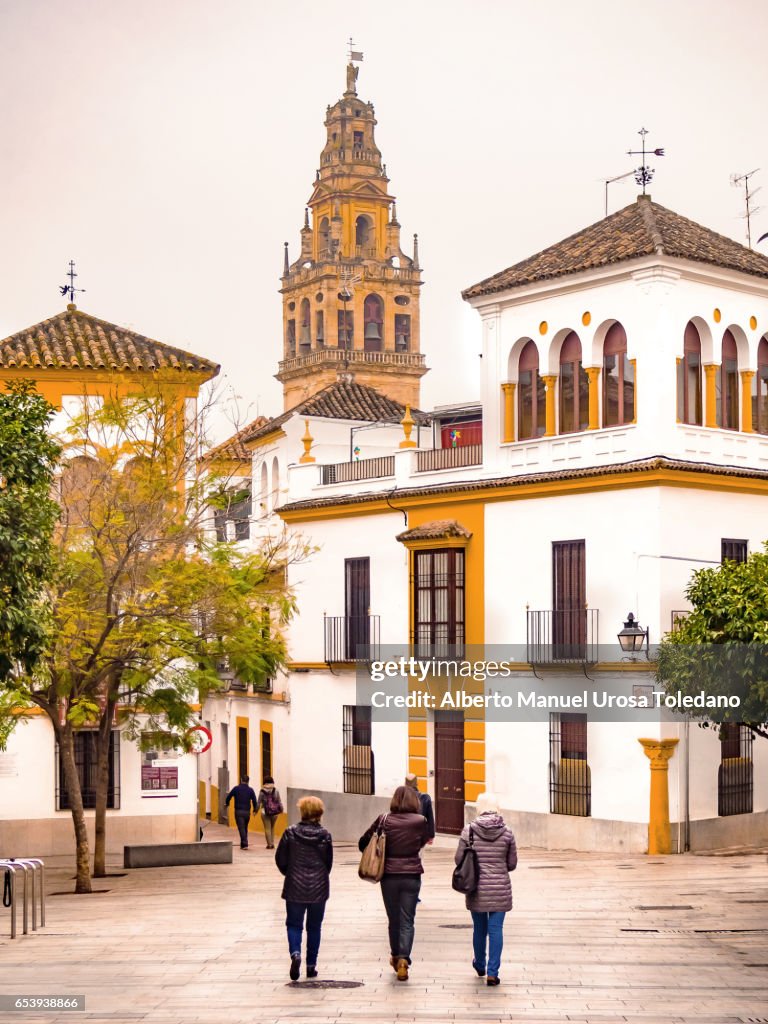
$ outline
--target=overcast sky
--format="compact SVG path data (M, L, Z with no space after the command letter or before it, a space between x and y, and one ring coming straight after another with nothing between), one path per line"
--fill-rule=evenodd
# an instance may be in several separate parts
M2 127L0 134L0 337L59 312L67 261L74 257L85 292L76 302L88 312L219 361L224 379L250 416L282 412L282 391L273 377L281 351L280 275L284 240L296 258L303 213L324 141L324 109L344 92L347 37L365 54L358 81L359 95L376 106L377 134L406 240L418 231L425 284L422 293L422 347L433 370L423 379L422 407L478 397L477 317L460 299L460 289L555 242L603 216L603 180L633 168L640 126L649 128L649 146L666 148L650 190L654 200L735 239L744 240L743 195L729 184L730 174L762 167L753 184L768 183L767 0L579 0L429 0L352 5L331 0L0 0ZM630 179L610 187L610 210L632 203L638 190ZM753 239L768 229L767 188L756 198L767 206L753 221Z

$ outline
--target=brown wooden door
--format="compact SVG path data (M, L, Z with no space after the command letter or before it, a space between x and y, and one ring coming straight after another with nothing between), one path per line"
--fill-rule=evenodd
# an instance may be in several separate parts
M586 589L585 544L584 540L553 542L553 621L552 636L554 649L553 653L556 660L582 660L585 656L586 632Z
M462 711L435 712L435 795L436 829L441 833L459 834L464 826L464 716Z

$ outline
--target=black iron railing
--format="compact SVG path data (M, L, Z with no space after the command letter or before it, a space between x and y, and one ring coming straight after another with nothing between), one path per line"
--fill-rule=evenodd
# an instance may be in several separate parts
M460 467L482 465L482 444L473 444L464 446L438 449L421 450L417 452L416 472L425 472Z
M366 662L378 659L380 643L380 615L354 616L326 616L324 618L324 659L327 665L354 662Z
M549 739L550 745L549 788L551 813L578 816L591 816L591 773L587 758L587 715L551 713Z
M394 456L384 456L349 462L330 464L321 466L321 484L331 484L369 479L382 478L394 476L395 470Z
M598 609L551 610L527 610L527 659L529 663L538 665L580 663L596 663L598 659Z

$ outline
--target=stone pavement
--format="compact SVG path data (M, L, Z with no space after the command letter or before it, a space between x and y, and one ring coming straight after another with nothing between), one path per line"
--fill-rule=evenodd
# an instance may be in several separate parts
M331 1024L410 1022L554 1022L658 1024L738 1024L768 1021L768 867L764 856L644 858L523 850L513 881L516 909L507 917L501 987L489 990L471 969L471 931L462 898L449 888L454 841L441 837L425 853L426 874L419 908L411 981L399 984L388 964L385 918L378 887L357 880L358 850L348 845L338 845L320 957L320 981L344 982L355 987L321 988L305 981L290 984L279 874L264 848L235 852L235 865L136 870L95 882L101 894L49 896L47 929L11 942L7 937L8 912L0 908L0 994L86 994L86 1013L1 1013L3 1024L98 1021L113 1024ZM51 894L72 888L72 869L68 864L49 871L48 888ZM215 826L207 830L208 839L232 834Z

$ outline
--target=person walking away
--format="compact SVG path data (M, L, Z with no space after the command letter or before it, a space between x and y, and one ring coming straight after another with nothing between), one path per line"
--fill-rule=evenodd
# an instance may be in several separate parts
M275 856L277 867L285 877L281 896L286 902L286 924L290 957L290 977L294 982L300 977L302 933L306 914L307 943L306 948L306 978L317 977L317 962L321 938L321 928L329 893L329 876L333 861L332 835L320 824L325 807L319 797L305 796L296 803L302 819L299 823L288 828L281 837Z
M419 797L422 815L426 818L428 831L428 843L432 844L436 833L432 797L427 793L423 793L418 790L418 778L416 774L410 772L405 779L405 785L411 787L417 792Z
M258 796L257 806L261 808L262 817L267 849L274 849L274 827L276 819L284 810L280 795L274 784L274 779L270 776L266 776Z
M503 943L503 926L506 913L512 909L512 892L509 873L517 867L517 851L514 835L497 810L486 810L461 832L454 863L459 864L469 843L471 828L479 871L477 890L464 898L473 920L473 941L474 957L472 964L479 977L485 976L487 967L487 986L500 985L499 973Z
M376 819L359 840L359 851L364 851L375 830L382 826L386 838L384 870L381 880L381 892L387 916L390 948L390 964L396 972L399 981L408 981L415 930L415 915L423 871L420 852L428 839L427 821L422 814L418 793L411 787L402 785L396 789L391 801L389 813Z
M229 806L230 801L234 800L234 815L240 838L240 850L248 850L248 829L252 807L255 814L257 810L257 799L254 791L249 784L249 776L243 775L239 784L232 788L226 797L225 806Z

